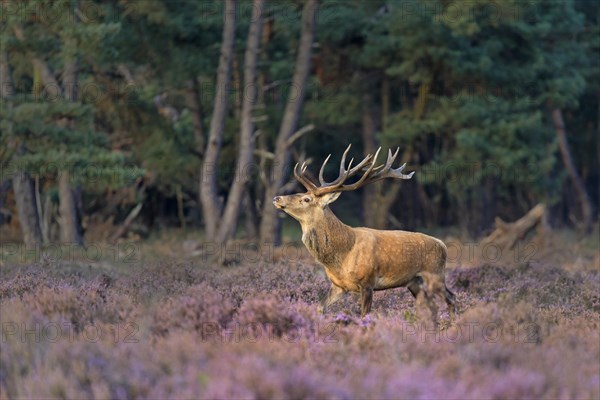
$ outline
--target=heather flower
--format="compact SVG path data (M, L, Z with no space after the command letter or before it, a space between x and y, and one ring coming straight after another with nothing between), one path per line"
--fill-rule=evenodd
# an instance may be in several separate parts
M458 299L459 313L451 323L445 314L438 329L420 323L413 298L404 288L374 294L374 311L361 320L355 315L337 311L354 307L353 298L323 315L317 313L318 299L328 288L320 266L301 262L245 265L219 269L208 266L162 262L125 272L87 271L78 274L67 268L34 266L4 269L0 278L0 398L425 398L600 398L600 352L598 294L600 271L569 269L551 265L505 266L491 265L450 269L447 278ZM63 324L71 329L53 340L51 328ZM89 335L95 329L103 334L96 339Z

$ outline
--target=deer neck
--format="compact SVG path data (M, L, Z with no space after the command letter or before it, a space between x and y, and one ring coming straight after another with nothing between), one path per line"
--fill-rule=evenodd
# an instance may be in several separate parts
M327 206L323 211L323 215L310 222L302 223L302 241L317 260L327 267L332 268L340 267L342 262L347 254L353 248L355 240L355 234L352 229L339 220Z

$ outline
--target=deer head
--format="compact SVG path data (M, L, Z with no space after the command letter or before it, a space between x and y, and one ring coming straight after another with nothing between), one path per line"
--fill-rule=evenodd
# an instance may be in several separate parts
M294 218L302 224L310 223L322 217L327 206L338 198L341 192L355 190L370 183L386 178L409 179L413 176L414 172L403 174L406 163L396 169L391 168L399 152L399 148L393 153L389 149L386 163L376 167L377 158L381 150L381 146L374 155L369 154L353 168L353 157L346 168L346 158L351 146L350 144L343 154L337 179L327 183L324 178L324 171L331 154L324 161L319 172L319 186L311 181L306 174L307 166L304 162L302 165L296 164L293 171L296 179L306 188L307 192L284 196L277 196L273 198L274 205ZM354 183L346 184L347 180L359 173L363 174Z

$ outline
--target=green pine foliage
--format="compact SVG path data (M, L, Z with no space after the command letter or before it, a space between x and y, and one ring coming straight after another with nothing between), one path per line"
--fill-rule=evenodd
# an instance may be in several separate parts
M92 190L121 187L131 183L144 172L138 167L125 167L130 163L125 154L110 149L110 133L100 130L96 120L98 101L90 96L103 90L93 80L93 63L88 62L104 45L104 40L115 35L119 30L119 23L96 21L90 22L73 8L74 3L66 1L43 3L30 1L19 3L20 13L9 13L4 28L7 33L20 32L22 37L7 35L3 43L8 51L13 68L14 96L6 100L2 111L3 117L0 125L7 143L14 148L21 148L7 161L13 171L23 170L30 172L32 176L48 181L51 186L62 171L69 171L74 184ZM67 60L78 60L78 82L61 82ZM42 73L32 61L34 57L46 63L58 84L43 81ZM76 101L67 101L65 92L75 84L79 96Z
M592 150L598 147L598 108L600 81L599 7L595 2L584 0L542 1L499 0L406 2L402 1L320 1L311 75L305 88L306 99L298 127L314 123L315 129L293 145L295 157L304 154L316 163L352 144L355 158L361 151L364 98L368 98L376 120L376 140L385 147L400 146L407 155L410 167L417 170L416 182L435 207L449 209L448 215L429 221L424 216L413 224L463 224L462 216L478 202L510 221L541 201L564 208L576 207L565 193L565 177L548 108L563 108L575 164L597 204L598 157ZM186 199L197 199L201 159L189 96L190 81L197 81L205 140L215 95L225 93L230 103L218 167L218 194L225 199L233 177L239 129L237 103L246 92L236 77L228 90L215 87L223 20L223 1L157 1L123 2L86 1L78 14L71 1L42 2L30 0L17 3L21 9L3 14L1 44L8 53L16 94L2 105L0 160L32 171L46 164L65 163L109 177L107 187L120 188L140 177L165 200L182 190ZM255 113L258 149L273 150L289 90L298 46L302 1L284 0L265 3L265 28L258 68L267 85ZM43 85L43 73L32 65L35 58L44 61L60 83L68 60L78 59L79 98L69 103ZM252 7L251 0L238 2L234 68L238 77L243 76L244 49ZM249 190L256 205L264 202L260 175L254 172ZM159 94L178 116L169 118L159 112L155 100ZM96 181L81 179L84 190L102 193ZM184 213L197 215L198 202L187 201ZM489 226L494 215L488 215L475 224L482 230ZM404 202L391 211L398 217ZM407 188L408 196L416 196L417 190ZM18 154L20 144L26 151Z

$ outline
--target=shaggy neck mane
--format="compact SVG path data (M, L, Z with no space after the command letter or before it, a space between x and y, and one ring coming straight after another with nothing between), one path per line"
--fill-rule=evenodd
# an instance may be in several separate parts
M302 239L304 243L314 256L323 264L327 267L332 268L339 267L346 255L353 247L355 240L355 235L351 228L339 220L327 206L324 210L324 217L316 220L312 223L306 223L302 224L302 228L303 234Z

